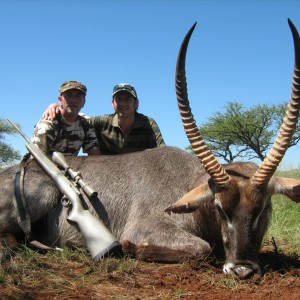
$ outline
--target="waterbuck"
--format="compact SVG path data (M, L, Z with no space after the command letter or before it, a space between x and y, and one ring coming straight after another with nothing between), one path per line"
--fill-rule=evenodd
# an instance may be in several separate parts
M300 199L300 180L274 176L275 171L283 157L296 126L300 102L299 80L300 54L300 42L297 30L289 20L294 40L295 50L295 65L290 103L278 136L270 153L259 167L252 163L241 162L222 166L217 161L202 139L192 115L188 101L185 74L185 58L189 40L195 25L188 32L181 46L178 57L176 72L176 88L179 107L185 130L196 155L173 147L163 147L130 154L111 156L66 157L71 168L81 172L82 176L98 193L98 197L87 204L92 212L99 215L115 236L121 241L124 252L144 260L164 262L178 262L190 259L204 259L209 255L226 256L223 270L225 274L235 274L242 279L260 271L257 259L262 240L268 226L271 215L271 195L282 194L298 203ZM51 179L44 173L34 160L27 164L24 185L24 191L32 224L33 235L42 242L51 245L84 245L82 235L77 227L67 221L67 209L62 206L61 201L62 196ZM15 165L0 174L0 234L19 234L19 230L16 210L12 200L14 192L13 176L19 167Z

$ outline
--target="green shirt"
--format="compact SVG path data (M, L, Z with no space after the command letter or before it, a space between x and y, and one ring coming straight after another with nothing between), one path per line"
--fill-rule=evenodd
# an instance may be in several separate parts
M121 154L139 151L160 146L164 146L165 144L158 126L156 122L151 118L136 112L133 127L128 135L125 135L120 128L118 124L118 114L108 114L89 118L90 122L94 125L100 149L103 154Z
M77 119L74 123L67 123L59 114L53 121L49 120L41 119L35 127L32 139L31 139L33 143L37 145L43 152L50 154L56 151L62 152L65 155L77 155L82 147L83 152L87 152L95 148L99 148L94 128L87 120L79 115Z

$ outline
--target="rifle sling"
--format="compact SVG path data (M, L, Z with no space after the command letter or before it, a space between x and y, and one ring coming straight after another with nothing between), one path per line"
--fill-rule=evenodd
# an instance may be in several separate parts
M24 172L25 172L23 167L21 167L19 171L15 174L14 179L14 188L15 193L14 194L14 198L16 205L19 225L25 234L28 241L32 241L31 224L27 204L24 193L24 184L23 186L24 178Z
M62 250L56 247L55 248L47 246L35 240L31 231L31 222L26 199L24 192L24 185L25 167L20 163L20 168L14 176L14 201L17 213L18 219L18 223L20 227L25 234L26 238L31 245L37 248L44 250Z

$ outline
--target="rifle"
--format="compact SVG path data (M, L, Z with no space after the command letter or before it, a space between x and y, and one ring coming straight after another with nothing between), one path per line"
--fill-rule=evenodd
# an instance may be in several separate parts
M56 164L57 165L62 168L67 175L72 178L73 182L76 187L80 187L88 198L96 197L98 193L95 191L84 182L80 173L70 168L65 159L64 155L60 152L56 151L52 153L52 159Z
M101 220L94 215L88 210L84 209L81 202L82 195L77 186L66 177L63 173L47 156L39 147L31 142L12 120L7 119L12 125L21 135L27 142L26 147L42 168L56 184L59 189L71 204L71 210L67 218L69 220L77 224L82 234L88 249L94 261L98 261L100 259L121 249L121 245L105 226ZM70 169L62 154L55 153L54 156L55 161L68 172L73 179L77 177L77 182L88 197L98 195L91 188L87 186L79 175L79 173Z

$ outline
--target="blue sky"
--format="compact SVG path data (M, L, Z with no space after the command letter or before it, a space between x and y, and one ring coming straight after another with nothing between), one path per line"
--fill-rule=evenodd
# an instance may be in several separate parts
M112 112L111 101L112 88L117 83L128 82L136 87L140 103L139 111L154 118L159 125L166 143L184 149L189 143L185 135L180 119L175 96L175 67L178 51L182 40L188 29L197 21L198 23L190 42L186 63L189 96L194 116L199 126L215 113L223 109L227 101L238 101L248 106L266 103L281 103L290 99L291 83L294 58L292 37L287 21L289 17L300 31L300 0L263 0L259 1L241 0L213 0L209 1L193 0L72 0L0 0L0 21L1 55L0 59L1 117L10 118L19 123L27 136L31 136L34 126L49 103L57 102L59 84L66 80L79 80L86 84L88 89L86 106L81 111L92 116ZM287 151L284 163L291 167L300 167L299 148L295 147ZM26 153L25 142L20 135L8 136L6 141L23 154Z

